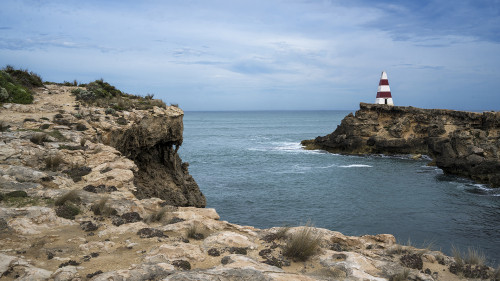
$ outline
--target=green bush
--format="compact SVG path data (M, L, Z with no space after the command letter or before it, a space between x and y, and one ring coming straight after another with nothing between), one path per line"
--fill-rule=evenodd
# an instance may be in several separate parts
M9 102L23 104L28 104L33 102L33 93L32 88L37 87L43 86L40 76L32 72L28 72L28 70L15 69L11 66L6 66L4 69L0 70L0 102Z
M166 104L162 101L153 99L154 94L149 94L145 97L124 93L101 79L87 84L80 84L79 87L84 87L86 89L78 88L71 91L73 95L75 95L76 99L88 104L100 107L113 109L117 111L135 109L143 110L152 108L155 106L166 108Z

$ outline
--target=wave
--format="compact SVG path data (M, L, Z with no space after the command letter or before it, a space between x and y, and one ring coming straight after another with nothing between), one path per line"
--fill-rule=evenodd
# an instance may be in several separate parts
M337 167L346 168L361 167L368 167L370 168L374 166L362 164L352 164L350 165L341 165Z
M469 193L480 195L491 196L500 196L500 190L497 188L491 188L486 185L482 184L466 184L466 186L465 191Z
M303 149L303 147L300 142L272 142L267 145L266 147L265 143L263 146L253 147L248 148L247 150L253 151L266 152L276 152L297 153L309 153L316 154L325 153L324 151L320 150L307 150Z

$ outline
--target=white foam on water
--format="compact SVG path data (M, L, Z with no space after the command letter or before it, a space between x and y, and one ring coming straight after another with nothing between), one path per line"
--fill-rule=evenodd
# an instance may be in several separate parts
M320 150L305 150L303 146L302 146L300 142L272 142L267 145L268 146L264 145L259 147L251 147L246 150L263 152L272 151L290 153L308 153L317 154L324 153L324 151Z
M347 168L362 167L374 167L370 165L360 164L352 164L350 165L340 165L339 167L343 168Z

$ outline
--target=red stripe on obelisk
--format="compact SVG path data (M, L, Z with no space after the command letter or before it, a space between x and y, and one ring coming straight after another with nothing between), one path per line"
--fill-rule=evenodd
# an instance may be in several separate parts
M387 79L380 79L379 85L389 85L389 83Z
M391 93L392 92L377 92L377 94L376 98L392 98Z

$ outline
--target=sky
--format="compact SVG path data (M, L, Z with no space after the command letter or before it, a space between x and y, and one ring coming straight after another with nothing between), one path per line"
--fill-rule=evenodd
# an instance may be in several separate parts
M60 82L77 80L81 84L102 78L124 92L141 95L152 94L168 103L177 104L185 110L356 110L361 102L374 103L381 72L386 70L395 105L464 110L500 110L500 0L351 0L311 1L259 0L247 1L227 0L115 1L77 0L45 1L3 0L0 11L0 66L11 65L38 73L46 81Z

